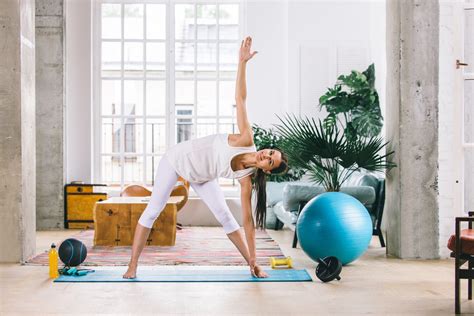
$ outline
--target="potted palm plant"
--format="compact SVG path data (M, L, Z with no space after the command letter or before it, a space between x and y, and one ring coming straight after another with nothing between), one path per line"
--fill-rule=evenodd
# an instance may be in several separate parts
M335 125L329 132L323 125L322 121L309 118L302 118L288 115L283 118L279 118L282 124L275 126L283 139L280 146L286 154L291 165L306 170L309 177L315 183L323 186L326 191L339 191L342 185L354 172L363 169L374 172L381 172L396 166L391 162L387 161L387 157L394 152L382 154L382 150L387 144L381 137L373 136L367 139L360 137L350 140Z
M327 93L321 96L319 106L326 109L328 114L322 121L311 118L303 118L292 115L287 115L283 118L279 117L281 124L275 125L277 132L281 137L280 146L287 155L291 165L306 170L311 180L324 187L326 191L339 191L342 185L354 172L363 169L374 172L381 172L396 166L386 159L394 152L383 153L384 148L388 144L379 136L382 126L382 119L377 91L375 89L374 65L372 63L365 72L352 71L350 75L339 77L334 87L328 89Z

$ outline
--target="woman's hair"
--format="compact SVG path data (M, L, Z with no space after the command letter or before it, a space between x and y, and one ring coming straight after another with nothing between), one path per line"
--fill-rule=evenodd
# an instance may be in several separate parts
M265 227L266 211L266 173L258 167L254 177L254 190L256 194L256 204L255 213L256 217L257 227L262 229ZM277 148L271 148L277 150L281 153L281 162L279 166L271 170L271 174L283 174L287 172L288 168L288 160L286 155L282 151Z

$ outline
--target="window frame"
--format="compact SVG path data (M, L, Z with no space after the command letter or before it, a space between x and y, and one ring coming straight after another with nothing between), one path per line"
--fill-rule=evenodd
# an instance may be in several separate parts
M93 167L92 178L95 183L106 183L102 178L102 157L111 156L119 156L121 161L120 168L120 190L126 185L124 173L125 169L124 160L127 156L143 157L143 174L141 182L147 183L147 173L153 172L147 164L147 159L162 156L156 153L148 153L146 149L147 139L147 119L165 119L165 150L175 143L177 130L177 120L175 100L175 43L182 42L189 42L194 43L194 73L192 78L183 80L194 81L194 111L190 117L193 121L193 138L197 138L198 119L215 119L216 133L220 132L220 119L229 119L235 124L236 119L234 111L231 116L219 115L219 86L221 82L234 80L220 78L219 67L219 44L229 42L238 43L245 31L244 17L246 10L246 3L241 0L216 0L212 1L196 0L187 1L183 0L143 0L139 1L121 0L94 0L92 4L93 17L92 34L92 82L91 86L92 94L92 162ZM194 39L190 40L176 39L175 34L175 4L190 4L195 7L202 4L216 5L235 4L239 6L239 22L238 40L220 40L219 35L219 22L216 20L216 78L197 78L197 43L204 42L208 44L209 40L198 40L196 26ZM165 4L166 20L166 35L164 40L150 40L146 38L147 30L146 4ZM165 78L148 78L146 72L146 43L157 42L165 43ZM121 50L121 68L119 77L113 78L103 77L101 72L102 60L102 42L120 42ZM121 39L102 39L102 4L121 4ZM124 4L143 4L143 39L124 39ZM143 76L134 78L126 77L124 73L124 42L136 42L143 43ZM102 80L120 80L121 92L121 110L120 115L102 115ZM102 153L102 118L113 118L119 119L121 123L120 144L120 155ZM124 83L128 80L137 80L143 83L143 109L141 115L126 116L124 110ZM124 153L125 140L123 128L126 117L133 117L141 120L143 132L142 140L143 144L143 153L129 154ZM146 115L146 88L147 82L155 80L163 81L165 85L165 115ZM214 82L216 86L216 115L197 116L197 84L204 81ZM194 25L197 25L197 15L194 14ZM235 189L236 182L232 181L232 185ZM150 179L154 180L154 173Z

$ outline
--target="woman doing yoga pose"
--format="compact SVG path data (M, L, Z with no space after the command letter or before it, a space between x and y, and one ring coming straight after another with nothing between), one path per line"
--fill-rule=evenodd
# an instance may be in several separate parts
M246 113L246 66L248 61L254 57L257 52L251 52L252 39L248 37L242 42L239 53L239 62L237 75L235 96L237 112L237 122L240 134L217 134L180 143L170 148L161 160L156 173L156 179L150 201L138 222L134 237L130 262L124 278L135 278L139 257L144 247L152 226L162 211L179 176L189 181L191 186L210 209L223 227L226 234L242 255L250 267L250 272L253 276L262 278L268 276L256 263L255 228L251 207L252 189L256 191L256 215L257 227L264 228L266 206L265 183L265 174L287 172L287 159L281 151L274 149L264 149L257 152L253 140L253 132ZM241 195L242 217L245 234L245 242L238 225L225 201L224 195L219 186L218 177L238 179L241 186ZM252 176L255 183L252 187Z

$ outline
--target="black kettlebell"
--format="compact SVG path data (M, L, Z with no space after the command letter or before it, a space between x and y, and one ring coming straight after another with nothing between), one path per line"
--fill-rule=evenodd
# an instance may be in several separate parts
M342 270L342 265L338 258L333 256L329 256L322 259L318 258L317 260L319 264L316 268L315 272L317 277L323 282L329 282L335 279L339 280L341 279L339 275Z

